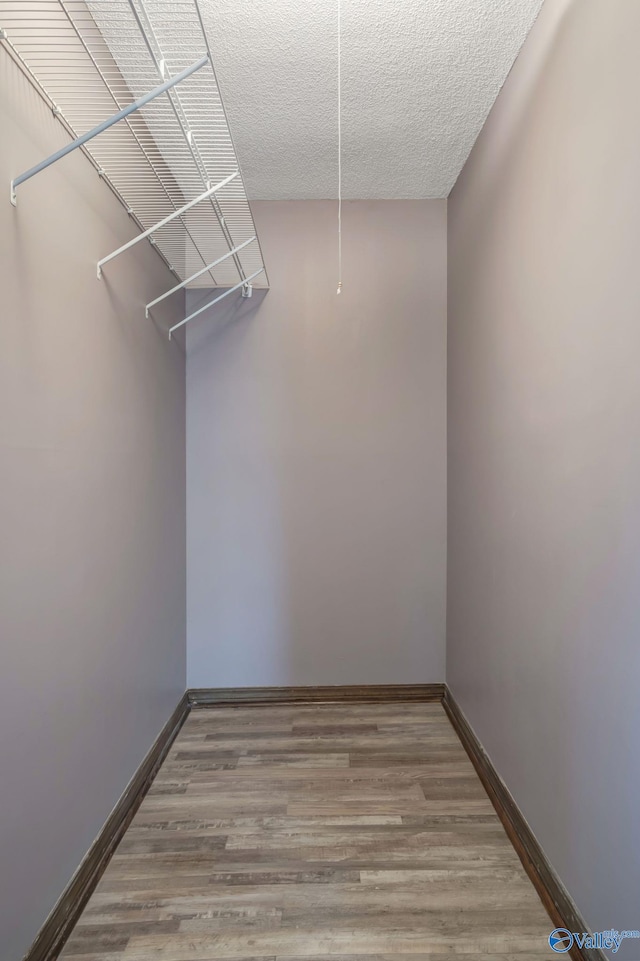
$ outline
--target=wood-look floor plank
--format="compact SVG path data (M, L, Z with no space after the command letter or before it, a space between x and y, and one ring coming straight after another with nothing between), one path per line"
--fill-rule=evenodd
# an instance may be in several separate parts
M552 926L459 740L439 704L389 704L318 704L199 709L192 711L60 957L69 961L367 961L440 961L463 956L496 961L533 961L553 957L546 940Z

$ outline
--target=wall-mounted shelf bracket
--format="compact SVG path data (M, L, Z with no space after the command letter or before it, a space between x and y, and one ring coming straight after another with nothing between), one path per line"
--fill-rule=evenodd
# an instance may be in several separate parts
M12 180L10 187L10 198L12 205L16 205L16 188L21 184L76 149L82 146L118 122L175 86L209 62L209 54L205 56L145 95L124 108L86 133L82 135L30 169Z
M241 288L250 287L250 281L262 273L264 268L262 268L253 273L247 278L221 294L193 312L177 324L171 327L169 331L169 339L171 339L173 332L187 323L234 292Z
M212 187L211 186L204 192L167 216L110 254L98 261L97 266L97 275L100 280L102 273L102 268L105 264L144 239L149 238L151 245L156 242L151 235L156 231L182 215L202 201L210 196L232 181L238 174L237 170Z
M145 317L148 318L150 309L162 301L223 262L235 255L250 244L257 240L257 235L254 236L196 272L182 282L172 288L149 303L145 307Z
M253 288L251 284L247 283L242 286L242 297L246 299L252 297L253 292Z

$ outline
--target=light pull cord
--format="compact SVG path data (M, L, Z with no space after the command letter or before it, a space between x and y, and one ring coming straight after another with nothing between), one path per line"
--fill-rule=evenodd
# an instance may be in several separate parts
M338 28L338 48L337 52L338 66L338 276L337 295L341 294L342 284L342 148L341 125L341 0L337 0Z

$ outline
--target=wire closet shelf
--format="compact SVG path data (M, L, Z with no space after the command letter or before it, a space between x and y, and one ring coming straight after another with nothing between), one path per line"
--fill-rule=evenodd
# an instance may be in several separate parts
M198 0L33 0L1 0L0 40L45 98L74 141L88 138L80 145L143 232L133 242L105 255L98 265L98 277L107 262L147 236L179 281L165 296L183 287L238 288L250 294L250 284L268 288L268 279L218 85ZM54 155L16 178L12 185L12 201L25 188L20 185L58 157ZM146 306L151 309L164 295Z

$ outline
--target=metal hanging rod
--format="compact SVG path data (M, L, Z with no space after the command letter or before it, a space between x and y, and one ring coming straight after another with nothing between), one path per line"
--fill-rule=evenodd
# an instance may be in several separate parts
M211 263L202 268L183 281L149 303L145 307L145 317L148 318L150 309L157 304L204 274L229 258L236 255L241 250L258 239L256 235L228 252Z
M11 203L15 206L17 201L15 188L74 150L80 147L121 120L128 116L190 76L209 62L209 55L205 54L202 58L134 102L121 110L86 133L82 135L44 160L11 181L10 190Z
M219 295L211 301L201 307L173 326L169 330L169 340L174 331L184 325L240 288L248 288L250 281L263 272L264 268L261 268L228 290Z
M179 217L205 199L226 185L239 175L236 171L217 184L212 187L209 187L206 191L177 210L172 211L170 214L110 254L98 261L97 266L97 277L101 278L103 265L110 261L139 242L146 238L159 229Z

